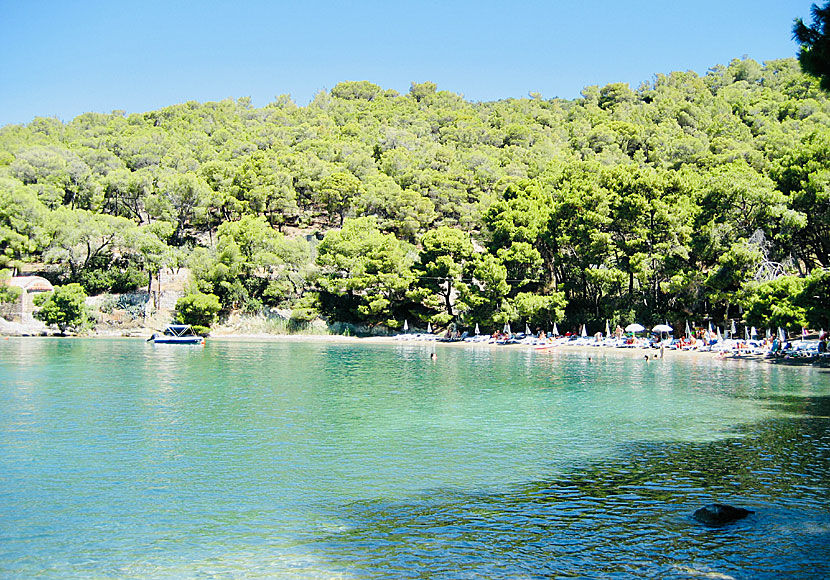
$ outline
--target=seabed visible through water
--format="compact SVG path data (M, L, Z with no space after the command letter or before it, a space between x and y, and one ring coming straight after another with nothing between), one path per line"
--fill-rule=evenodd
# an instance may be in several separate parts
M830 576L830 376L826 369L788 368L738 361L723 363L691 357L649 362L616 353L536 352L530 350L312 341L209 341L205 347L154 345L137 340L13 338L0 344L0 577L5 578L645 578L824 578ZM741 505L757 513L722 528L708 528L690 518L695 509L712 501Z

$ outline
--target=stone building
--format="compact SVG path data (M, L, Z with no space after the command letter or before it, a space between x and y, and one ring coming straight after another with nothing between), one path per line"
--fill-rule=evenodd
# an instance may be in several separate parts
M18 301L9 308L8 313L12 320L23 323L32 321L34 308L33 299L33 295L44 292L49 292L54 290L53 286L49 281L42 277L38 276L17 276L10 278L7 282L8 285L17 287L22 290L21 295Z

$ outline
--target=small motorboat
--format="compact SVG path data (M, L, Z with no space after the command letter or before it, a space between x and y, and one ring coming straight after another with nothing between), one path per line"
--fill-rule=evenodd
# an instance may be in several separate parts
M168 325L161 335L154 333L147 341L159 344L205 344L205 339L196 333L190 325Z

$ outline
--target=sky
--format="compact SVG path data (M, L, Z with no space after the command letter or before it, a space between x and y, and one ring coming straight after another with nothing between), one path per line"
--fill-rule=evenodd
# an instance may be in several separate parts
M490 0L395 0L203 1L181 0L90 1L0 0L0 124L27 123L37 116L56 117L66 122L85 112L109 113L114 110L139 113L193 100L203 102L250 97L254 106L261 107L288 93L300 107L308 104L316 93L344 81L366 80L406 94L412 82L433 82L472 101L489 101L540 93L545 98L576 98L585 86L624 82L635 88L660 73L691 70L703 75L713 66L746 56L760 62L796 56L797 47L790 35L795 16L810 22L810 0L700 0L682 3L669 0L516 0L499 2Z

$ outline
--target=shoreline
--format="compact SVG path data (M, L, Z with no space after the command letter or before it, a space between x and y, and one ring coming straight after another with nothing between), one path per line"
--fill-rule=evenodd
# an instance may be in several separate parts
M541 356L557 356L562 353L577 354L598 362L607 354L632 358L648 359L649 363L658 363L668 360L691 360L722 364L746 363L808 368L827 368L827 363L804 361L796 359L772 359L760 354L749 354L737 356L721 356L715 352L688 350L665 349L663 359L658 348L626 348L580 345L560 345L539 349L532 345L514 344L505 345L486 342L442 342L435 340L401 339L393 337L373 336L365 337L334 335L285 335L263 334L226 334L217 336L209 336L207 340L217 342L309 342L339 344L371 344L427 348L432 350L436 348L493 349L498 350L505 349L521 351L534 352Z
M827 363L803 361L796 359L770 359L763 355L751 354L736 356L721 356L717 353L687 350L666 349L661 360L658 349L637 347L633 348L622 348L606 346L573 345L563 344L541 349L534 345L518 344L499 344L487 342L468 342L464 341L446 342L414 338L402 339L395 336L350 336L331 334L296 334L242 333L220 332L206 337L211 342L304 342L342 344L367 344L428 347L434 348L503 349L533 351L544 357L562 353L582 354L589 358L598 357L610 353L631 358L648 358L650 362L675 359L715 361L730 364L736 361L745 361L795 367L826 368ZM112 332L94 331L88 334L61 336L53 332L45 331L26 333L8 333L9 328L0 326L0 337L4 340L11 338L73 338L146 340L155 330L148 328L135 328L128 331Z

